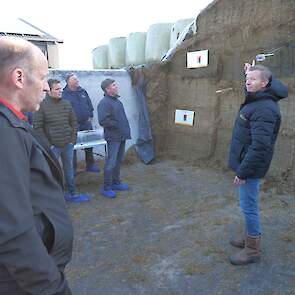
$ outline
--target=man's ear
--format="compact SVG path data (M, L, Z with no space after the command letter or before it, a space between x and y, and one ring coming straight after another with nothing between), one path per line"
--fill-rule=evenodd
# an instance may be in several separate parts
M267 87L269 83L269 80L265 79L264 81L263 79L263 88Z
M13 84L14 85L18 88L23 88L24 80L24 73L22 69L18 68L17 68L13 70L11 75L11 79Z

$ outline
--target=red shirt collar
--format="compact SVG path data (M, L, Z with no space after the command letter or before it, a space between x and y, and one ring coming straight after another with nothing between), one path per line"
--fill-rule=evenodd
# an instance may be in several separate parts
M5 100L4 99L0 97L0 102L6 106L8 108L20 119L26 121L28 121L28 119L22 112L18 111L11 105Z

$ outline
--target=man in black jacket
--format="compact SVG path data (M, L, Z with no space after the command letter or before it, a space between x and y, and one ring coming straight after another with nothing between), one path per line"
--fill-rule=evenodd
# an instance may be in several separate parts
M239 187L240 207L245 219L245 234L238 238L234 238L229 242L234 246L244 248L238 253L230 257L231 263L236 265L245 264L256 262L260 259L260 247L261 233L259 211L259 187L260 179L265 176L269 168L273 155L276 139L280 128L281 118L278 101L288 96L287 87L273 77L269 69L262 65L252 66L246 63L246 97L244 102L241 106L235 122L230 150L229 161L230 168L235 171L236 175L233 183Z
M33 112L38 110L42 99L42 93L49 90L46 78L48 71L48 63L41 50L29 42L22 39L1 37L0 42L0 159L1 164L0 177L0 294L19 295L37 294L42 295L70 295L71 293L64 275L64 268L71 258L73 234L71 222L68 216L63 195L63 184L62 171L56 159L47 145L42 143L27 122L23 112Z
M101 87L104 92L104 97L99 103L97 108L99 124L104 127L104 136L107 142L108 153L104 169L104 185L101 189L101 194L107 197L112 198L116 197L116 190L124 191L130 189L127 183L121 183L120 176L120 167L123 160L125 149L125 144L126 140L131 139L129 122L128 122L122 102L119 99L117 83L112 79L106 79L101 83Z

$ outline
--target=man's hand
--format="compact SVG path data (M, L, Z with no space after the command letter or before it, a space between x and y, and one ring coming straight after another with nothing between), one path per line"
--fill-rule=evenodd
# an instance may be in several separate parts
M235 176L234 183L234 185L239 186L245 184L246 181L242 179L241 179L237 176Z
M245 74L247 74L251 67L252 67L251 64L247 63L246 64L245 62L244 67Z

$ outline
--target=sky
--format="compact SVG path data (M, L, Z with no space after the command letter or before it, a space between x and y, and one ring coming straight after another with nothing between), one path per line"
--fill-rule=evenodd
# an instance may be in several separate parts
M174 23L181 19L197 17L200 11L206 7L213 0L183 0L179 1L157 0L142 1L138 0L52 0L45 1L39 0L16 0L12 1L6 0L2 6L3 10L7 18L22 18L27 21L55 37L64 41L63 45L59 45L60 63L60 69L73 70L85 70L92 69L92 62L91 51L95 48L101 45L107 45L110 39L116 37L126 37L133 32L147 32L150 25L157 23Z

